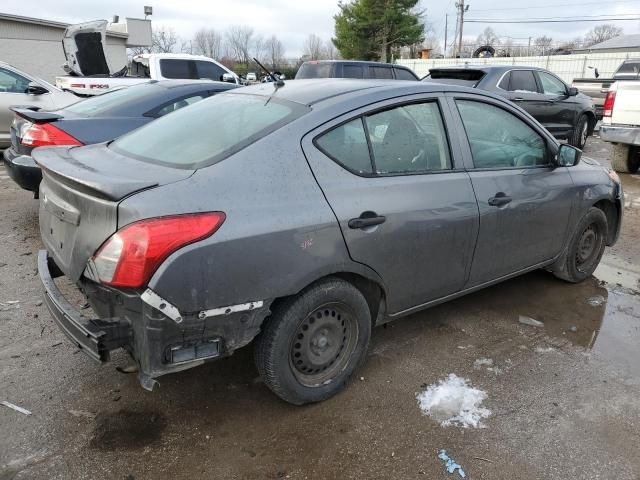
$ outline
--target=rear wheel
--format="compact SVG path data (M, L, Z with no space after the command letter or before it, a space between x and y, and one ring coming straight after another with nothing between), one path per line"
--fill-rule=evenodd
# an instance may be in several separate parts
M580 149L584 148L589 134L589 120L588 116L583 114L579 118L575 129L571 137L568 142L571 145Z
M636 173L640 167L640 149L624 144L614 144L612 149L611 162L612 167L616 172L625 173Z
M364 360L371 332L371 319L369 307L362 293L345 280L330 278L313 285L294 297L277 306L256 341L255 350L255 359L258 370L265 383L274 393L287 402L298 405L325 400L339 392L347 382L355 370Z
M568 247L568 250L564 265L553 273L559 278L574 283L580 282L591 276L597 267L604 252L608 227L607 218L603 211L593 206L581 220Z

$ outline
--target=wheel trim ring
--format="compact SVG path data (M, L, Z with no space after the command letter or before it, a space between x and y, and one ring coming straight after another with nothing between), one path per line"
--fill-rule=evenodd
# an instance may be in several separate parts
M346 368L353 352L355 350L359 334L359 330L355 315L349 306L341 302L328 302L314 309L308 316L301 320L291 340L288 354L290 369L297 381L307 387L318 387L330 382L333 378ZM310 343L315 332L321 328L313 330L308 328L310 319L314 318L314 323L318 321L327 320L327 316L323 313L329 310L329 318L337 319L339 313L340 319L337 324L345 323L342 327L347 332L342 332L345 338L337 350L337 354L330 361L318 364L310 361ZM331 316L331 312L336 312L336 317ZM301 367L306 367L306 372L302 371ZM321 318L318 318L318 312L322 313ZM314 368L309 372L312 362ZM308 329L302 330L306 324ZM333 341L337 340L334 335ZM300 353L299 357L294 355ZM302 333L303 337L299 338Z

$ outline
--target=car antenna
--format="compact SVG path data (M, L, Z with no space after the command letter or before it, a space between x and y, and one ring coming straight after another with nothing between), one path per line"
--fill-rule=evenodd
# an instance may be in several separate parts
M276 74L271 72L267 69L254 57L253 59L258 66L271 78L276 88L276 90L280 87L284 86L285 82L277 75Z

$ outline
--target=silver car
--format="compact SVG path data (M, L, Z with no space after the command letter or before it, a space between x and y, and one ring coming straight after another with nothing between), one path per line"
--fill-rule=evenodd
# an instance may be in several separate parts
M27 74L5 63L0 62L0 149L9 147L11 143L10 128L15 115L9 110L9 106L25 106L45 110L54 110L59 109L81 100L81 98L71 93L63 91L43 80Z
M560 144L526 112L497 95L475 89L431 83L358 80L296 80L282 86L263 84L220 94L165 116L110 143L75 148L59 147L36 149L33 155L44 173L40 189L40 230L46 249L39 253L38 266L48 307L61 329L92 358L104 363L113 349L125 348L137 363L141 385L151 390L158 376L182 370L229 354L254 341L256 366L267 386L283 399L296 405L323 400L339 392L365 358L372 327L535 269L547 269L563 280L578 283L593 274L606 246L616 242L622 221L623 192L617 175L585 157L573 146ZM97 316L88 320L68 302L52 279L62 275L79 286Z

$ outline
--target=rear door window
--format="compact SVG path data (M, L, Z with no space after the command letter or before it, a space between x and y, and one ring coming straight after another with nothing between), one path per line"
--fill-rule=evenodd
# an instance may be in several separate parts
M363 72L363 65L354 65L344 64L343 67L343 77L346 78L362 79L364 77Z
M514 70L510 72L510 76L509 91L523 92L534 93L538 93L538 89L537 85L533 71L529 70Z
M495 169L546 166L548 163L546 159L546 144L541 135L515 115L494 105L470 100L457 100L456 102L467 136L472 154L474 166L478 168L490 168Z
M393 76L391 67L375 66L370 66L369 69L371 78L378 79L393 79Z
M160 62L161 73L164 78L173 79L195 79L195 70L193 65L193 61L177 59L161 59Z
M195 63L197 74L197 78L204 79L210 79L216 81L222 81L223 74L228 73L224 69L217 65L211 62L197 60Z
M396 79L401 80L409 80L416 81L417 79L418 78L409 71L403 68L394 68L395 75Z

